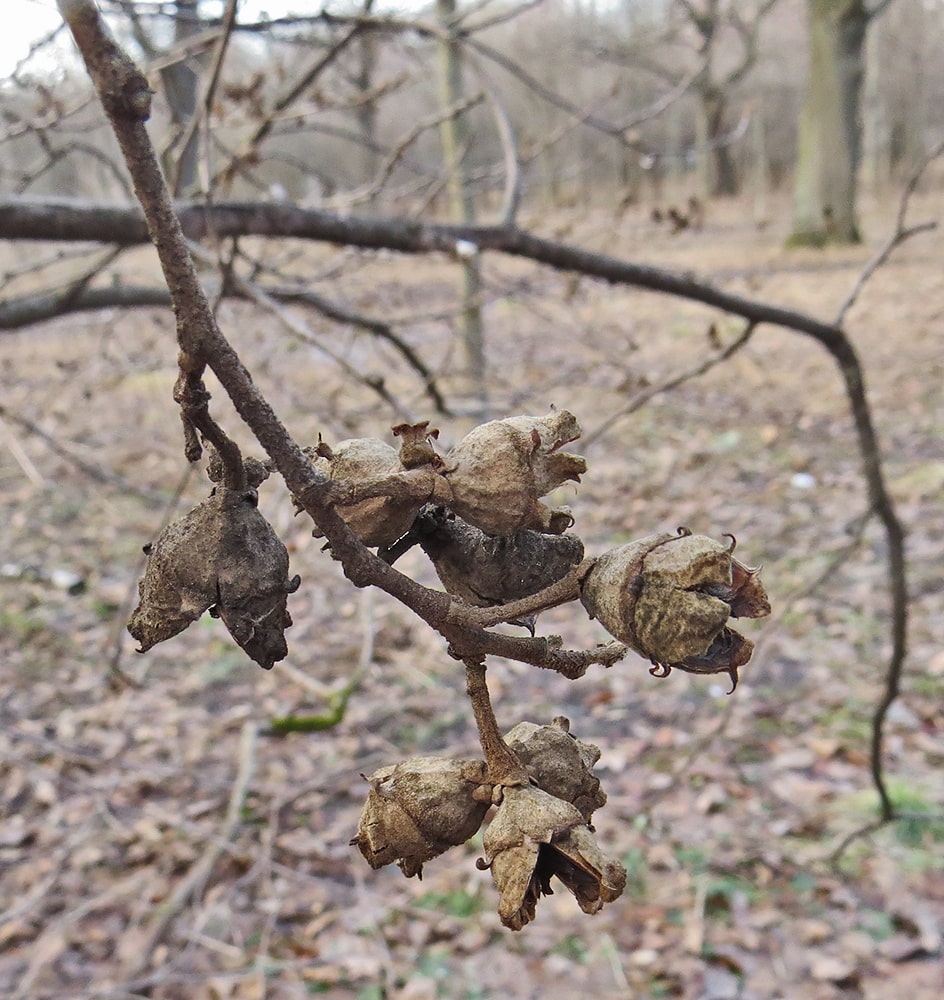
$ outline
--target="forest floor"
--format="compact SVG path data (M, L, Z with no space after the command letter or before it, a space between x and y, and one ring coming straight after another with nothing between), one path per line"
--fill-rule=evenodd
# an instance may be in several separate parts
M281 480L263 485L259 504L285 540L304 585L290 600L289 659L261 672L210 616L141 657L124 629L148 540L208 490L200 471L186 472L171 394L176 356L168 312L81 314L0 338L0 686L0 995L11 998L400 998L599 998L939 1000L944 993L944 406L944 231L915 236L869 282L846 323L862 359L891 491L908 534L910 625L902 696L889 712L884 756L894 800L910 817L838 846L877 815L869 764L871 724L890 654L886 548L877 522L855 533L867 500L847 403L834 362L813 339L764 326L730 359L602 428L649 389L695 367L738 336L741 324L704 307L490 256L484 266L493 413L544 413L549 403L575 411L584 427L589 474L553 499L571 504L588 553L678 525L737 536L742 560L763 566L774 614L744 628L757 647L734 695L718 679L675 673L658 680L636 656L572 682L515 663L493 662L488 678L502 726L568 716L574 733L603 751L597 770L610 801L594 818L599 840L630 872L624 896L589 918L563 890L539 903L536 921L517 934L500 927L490 875L475 868L482 838L426 864L422 881L368 868L350 843L367 787L360 776L411 755L478 755L461 669L416 617L384 595L354 592L293 510ZM704 278L728 290L832 320L865 264L893 228L892 198L865 207L866 246L817 252L784 251L785 221L756 227L737 204L710 206L704 230L670 235L637 206L618 219L601 208L523 218L541 234ZM219 322L301 444L388 432L404 415L434 419L446 448L471 426L468 418L437 415L396 354L370 337L298 311L311 333L305 340L246 304L223 304ZM285 274L306 274L313 290L395 325L453 391L460 357L454 331L455 264L284 243L246 246ZM333 729L278 738L264 734L273 716L324 712L352 677L358 685ZM577 606L545 613L538 629L580 649L605 637ZM364 374L383 376L399 410L342 373L327 351ZM155 281L154 258L144 249L123 255L121 274ZM916 198L911 221L944 217L941 192ZM432 586L431 567L411 552L400 568ZM218 388L213 412L248 445Z

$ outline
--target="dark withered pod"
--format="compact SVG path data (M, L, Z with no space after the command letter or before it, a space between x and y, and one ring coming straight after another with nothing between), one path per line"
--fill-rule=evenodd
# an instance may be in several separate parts
M544 417L520 416L487 422L472 429L446 456L443 472L452 492L449 506L461 517L489 535L506 536L527 528L557 535L570 527L573 521L568 508L553 509L539 500L567 481L577 481L586 470L586 461L581 457L562 451L563 446L579 438L581 430L573 413L553 410Z
M653 672L668 673L674 666L692 673L728 673L736 687L739 668L750 660L754 644L729 626L729 619L737 617L760 618L770 613L769 602L757 569L748 568L733 557L734 537L726 544L681 529L676 533L655 534L626 544L601 556L582 582L581 601L609 632L655 664Z
M168 525L152 545L147 547L148 559L144 577L139 584L140 600L128 623L128 630L139 643L139 652L145 652L157 643L177 635L209 610L213 616L221 618L235 640L255 662L267 669L288 654L284 632L292 623L287 607L287 595L298 589L300 577L288 578L289 560L286 548L257 508L258 495L255 489L232 490L218 484L204 501L182 518Z
M426 505L415 520L411 532L432 562L446 591L473 606L495 606L535 594L558 581L583 559L584 552L583 542L574 534L552 535L526 529L507 536L491 536L441 506Z

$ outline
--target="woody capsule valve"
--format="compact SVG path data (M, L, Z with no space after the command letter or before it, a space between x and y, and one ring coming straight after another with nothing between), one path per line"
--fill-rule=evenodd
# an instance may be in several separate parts
M664 677L673 667L694 673L728 673L736 688L739 668L749 661L754 644L727 625L731 617L760 618L770 613L770 606L757 569L750 569L733 558L734 538L727 546L710 538L680 529L676 534L666 533L651 535L616 548L599 558L582 583L581 600L587 611L613 635L655 664L652 672Z
M487 422L474 428L447 455L443 473L453 493L448 505L459 516L489 535L506 537L526 528L557 535L571 526L573 520L567 508L553 509L539 499L569 480L577 481L586 470L586 460L559 449L580 437L581 430L573 413L553 410L544 417L521 416Z

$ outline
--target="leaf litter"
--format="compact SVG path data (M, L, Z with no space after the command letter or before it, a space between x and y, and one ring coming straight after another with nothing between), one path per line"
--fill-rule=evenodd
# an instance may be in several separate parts
M580 486L563 485L548 502L570 507L590 553L683 524L716 537L728 529L764 568L774 615L749 629L757 650L730 700L715 677L651 677L642 658L571 681L497 661L488 676L501 724L568 716L576 732L598 745L609 805L595 817L597 839L627 870L624 896L589 919L559 890L515 940L500 925L480 839L424 866L422 881L367 868L352 846L367 775L404 756L478 756L462 678L435 636L381 594L368 600L348 587L277 482L260 488L259 509L282 538L305 585L290 598L289 670L258 671L209 616L139 658L123 628L146 542L207 494L197 475L170 505L183 466L170 391L171 320L152 312L132 355L108 349L127 319L63 321L0 340L0 376L5 406L29 418L64 446L54 454L38 437L16 431L44 484L29 479L8 449L0 449L0 561L38 571L0 578L0 995L15 997L482 997L571 996L575 983L592 996L803 997L931 1000L940 996L944 887L941 813L944 518L937 475L944 421L939 402L941 359L933 322L942 300L935 235L908 243L867 289L849 324L866 366L891 485L908 526L912 603L911 647L901 708L890 717L886 746L893 793L909 813L938 817L888 827L849 846L837 870L827 860L840 839L875 815L868 771L869 728L888 647L881 535L870 525L850 556L826 573L866 501L839 379L812 343L768 328L728 362L652 402L593 443ZM510 413L567 407L590 429L624 406L635 387L667 378L710 349L705 332L734 336L724 320L696 306L585 282L563 303L564 275L488 259L496 404ZM272 331L246 324L246 305L225 305L220 316L256 376L303 440L386 433L391 418L364 389L344 385L306 346L272 352ZM645 239L651 262L704 272L705 240L728 287L830 316L869 250L809 281L773 234L718 221L699 236ZM448 303L452 274L443 263L372 261L353 269L343 290L428 314ZM277 739L261 735L269 719L321 711L361 662L364 674L335 729ZM601 641L605 634L573 605L545 613L537 627L576 646ZM446 330L421 322L414 341L432 360L450 357ZM601 210L576 218L573 239L591 245L610 230ZM69 453L139 486L137 495L87 474ZM436 586L433 568L417 550L404 557L401 568ZM56 569L85 579L85 591L69 594L48 582ZM404 372L387 376L399 397L425 401ZM637 257L643 221L620 235L622 252ZM438 418L447 451L468 428ZM877 206L868 229L880 236L891 206ZM232 418L226 425L248 454L258 454ZM351 357L373 358L371 342L354 338ZM250 760L241 758L247 726L256 734ZM115 685L114 663L135 686Z

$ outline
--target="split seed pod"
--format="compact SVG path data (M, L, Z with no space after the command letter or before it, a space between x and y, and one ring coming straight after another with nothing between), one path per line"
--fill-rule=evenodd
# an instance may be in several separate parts
M607 798L592 770L600 757L600 748L582 742L569 733L569 720L560 716L550 725L540 725L522 721L504 736L505 741L528 772L535 785L547 793L572 804L579 810L585 822L590 823L594 811L604 805Z
M574 522L567 508L551 509L539 499L569 480L577 480L586 470L586 461L581 457L561 451L561 447L579 438L581 431L576 419L569 411L552 411L544 417L521 416L487 422L471 430L447 456L444 473L452 492L450 506L457 514L489 535L511 535L523 528L559 535Z
M485 762L429 757L408 759L396 765L382 768L369 777L370 791L359 821L357 836L351 840L374 870L395 861L407 877L421 876L423 864L454 846L462 845L477 832L490 805L492 787L486 783Z
M168 525L153 544L147 547L148 559L144 577L139 584L140 601L131 616L127 629L139 643L140 653L184 630L207 610L223 621L235 640L255 662L268 669L288 654L284 632L292 623L287 608L287 595L299 587L300 577L288 578L289 560L285 546L258 510L256 489L235 491L218 484L208 497L182 518Z
M613 635L655 664L652 672L664 677L674 666L692 673L728 673L736 687L739 667L749 662L754 644L726 625L730 617L762 617L770 613L770 606L757 569L748 568L733 558L734 538L728 545L680 529L678 534L660 533L624 545L601 556L583 581L581 599L587 611Z
M533 919L540 896L552 894L550 881L555 875L575 897L583 913L594 913L621 895L626 883L626 871L618 860L606 856L600 849L591 830L576 807L533 786L504 787L502 801L484 836L485 859L478 862L479 868L489 868L500 895L498 912L503 924L518 931Z

